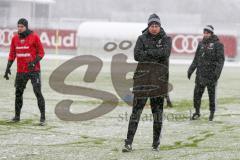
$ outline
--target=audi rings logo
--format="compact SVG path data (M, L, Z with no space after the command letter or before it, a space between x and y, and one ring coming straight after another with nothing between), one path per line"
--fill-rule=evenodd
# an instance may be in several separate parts
M196 51L198 44L198 43L202 38L202 36L200 35L177 35L173 37L172 46L175 52L180 53L194 53Z
M11 44L11 40L15 32L16 34L17 30L13 29L1 29L0 27L0 46L2 46L6 47L10 45Z

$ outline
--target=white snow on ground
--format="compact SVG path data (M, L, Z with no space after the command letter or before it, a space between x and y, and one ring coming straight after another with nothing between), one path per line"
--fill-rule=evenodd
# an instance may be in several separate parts
M60 56L62 60L57 59L53 55L51 61L42 60L42 88L46 103L46 107L47 125L43 127L38 126L39 114L36 99L33 93L30 81L24 93L24 103L22 111L22 121L18 124L11 124L6 122L14 115L14 81L16 65L12 67L12 74L9 81L0 78L0 160L35 160L39 159L50 160L56 159L61 160L118 160L152 160L156 159L169 160L204 160L202 159L214 160L239 159L240 155L239 150L240 131L239 127L240 123L239 96L240 91L239 82L239 70L232 67L225 67L218 86L218 100L219 104L217 109L215 121L210 123L207 119L209 114L207 99L207 94L203 95L202 118L198 121L189 121L189 110L192 109L192 98L194 83L194 77L189 81L186 76L187 65L170 65L170 81L174 86L170 96L174 104L174 108L165 108L164 112L167 116L163 124L160 152L156 153L151 151L152 135L152 122L149 117L151 112L149 106L144 109L134 141L134 152L125 154L121 152L122 146L127 133L128 121L132 108L122 102L111 112L98 118L82 122L69 122L63 121L57 118L55 112L56 104L65 99L72 99L74 102L71 108L71 112L76 113L86 112L96 107L100 102L96 99L75 95L65 95L57 92L50 88L48 81L52 71L71 57L67 56ZM84 83L82 79L85 72L77 69L74 73L71 73L66 80L66 84L72 84L78 86L84 86L109 92L116 95L116 91L113 89L110 72L101 72L94 83ZM0 76L2 78L6 65L6 54L4 58L0 58ZM172 114L180 116L180 120L175 120L172 116ZM185 115L185 119L181 119L181 115ZM108 68L107 62L103 67ZM51 58L48 54L46 58Z

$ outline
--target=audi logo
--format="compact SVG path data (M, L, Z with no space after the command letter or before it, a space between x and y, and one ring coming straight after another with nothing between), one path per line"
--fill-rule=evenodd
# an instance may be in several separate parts
M175 52L180 53L192 53L196 51L199 41L203 38L202 37L201 35L176 35L175 37L174 35L172 42L172 46L175 51Z
M16 34L17 30L15 29L0 29L0 46L2 46L6 47L10 45L11 44L11 40L15 32Z
M178 35L172 35L173 40L172 41L172 47L175 53L180 53L178 54L184 53L191 54L195 52L197 48L199 42L202 38L202 36L200 35L186 35L180 34ZM104 50L110 52L116 49L118 45L114 42L109 42L104 45ZM123 50L126 50L131 48L133 42L125 40L119 44L119 48Z

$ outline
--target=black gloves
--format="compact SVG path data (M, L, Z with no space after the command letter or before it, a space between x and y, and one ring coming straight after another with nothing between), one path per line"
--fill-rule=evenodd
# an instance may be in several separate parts
M38 56L37 56L35 60L31 62L28 63L28 68L30 71L34 70L34 69L36 65L42 58Z
M4 77L6 80L9 80L9 75L11 75L11 70L10 69L13 63L13 61L8 61L7 67L5 72Z
M8 69L6 69L4 76L5 79L8 80L9 80L9 75L11 75L11 71L10 68Z
M29 71L34 70L36 64L33 60L33 62L29 62L28 65L28 69L31 70Z

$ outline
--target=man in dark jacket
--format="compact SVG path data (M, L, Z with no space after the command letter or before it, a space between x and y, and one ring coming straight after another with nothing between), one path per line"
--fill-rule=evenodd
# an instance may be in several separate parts
M157 151L160 143L160 137L162 126L162 119L164 98L167 94L168 80L168 62L171 50L171 38L167 36L162 27L161 28L160 18L155 14L151 14L148 20L148 27L138 38L134 50L134 59L139 62L135 71L133 79L134 79L133 90L134 96L132 113L130 117L127 136L124 147L122 151L124 152L128 152L132 151L132 144L138 125L142 111L146 103L149 97L153 116L154 120L153 125L153 142L152 144L153 150ZM159 86L159 89L154 90L154 86ZM147 72L149 74L144 74Z
M188 70L188 77L189 79L196 68L196 75L195 83L194 96L194 104L195 112L192 117L192 120L198 119L200 116L200 111L201 99L205 89L207 86L209 98L210 112L209 121L212 121L214 117L216 101L216 92L217 82L221 74L225 59L224 56L224 47L222 43L221 43L216 35L214 35L214 30L213 26L209 25L207 25L204 29L204 34L203 41L199 42L195 56L193 61L191 65Z

